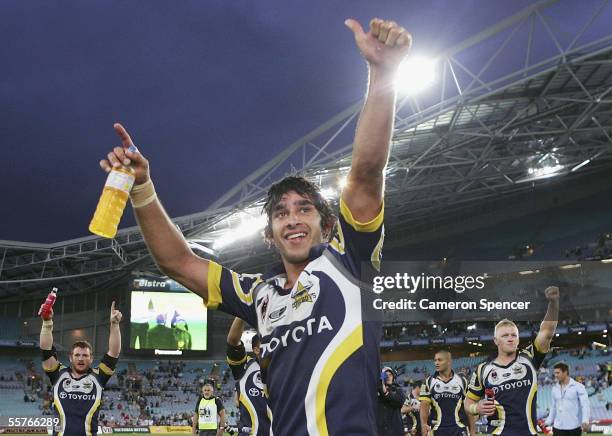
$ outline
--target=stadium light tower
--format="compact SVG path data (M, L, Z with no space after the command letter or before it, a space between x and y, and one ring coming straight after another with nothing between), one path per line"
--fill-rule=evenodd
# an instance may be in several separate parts
M400 66L395 81L396 87L399 92L408 95L417 94L430 86L436 79L436 60L431 58L419 57L416 56L405 59Z

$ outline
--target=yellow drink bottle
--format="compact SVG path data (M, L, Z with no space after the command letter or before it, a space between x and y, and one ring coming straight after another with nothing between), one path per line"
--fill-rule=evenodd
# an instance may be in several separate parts
M117 232L119 223L122 216L131 190L135 179L135 171L130 167L121 166L123 167L113 168L109 174L92 220L89 226L89 230L93 233L100 236L108 238L114 238Z

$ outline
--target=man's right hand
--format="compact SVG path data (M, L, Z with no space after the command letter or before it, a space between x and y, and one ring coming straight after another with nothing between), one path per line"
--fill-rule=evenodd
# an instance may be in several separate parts
M54 311L53 313L53 308L50 308L50 312L49 312L48 316L44 316L42 310L45 303L43 302L40 307L39 309L39 313L43 321L48 321L53 319Z
M422 425L421 430L421 435L424 436L429 436L431 431L431 427L429 425L425 424L426 425Z
M477 410L479 414L479 415L490 416L494 414L496 410L496 409L494 401L486 400L483 399L477 403Z
M100 160L100 167L108 173L114 168L125 166L130 166L135 172L135 185L139 185L146 182L150 179L149 168L149 161L138 151L128 133L121 124L115 123L113 127L122 142L122 146L115 146L112 151L107 154L107 159ZM133 146L136 151L130 151L129 148Z

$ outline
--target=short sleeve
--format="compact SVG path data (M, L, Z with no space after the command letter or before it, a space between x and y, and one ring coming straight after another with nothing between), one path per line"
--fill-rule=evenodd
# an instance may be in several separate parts
M481 377L482 369L485 363L481 363L473 373L471 377L470 382L467 388L466 396L471 399L475 401L479 401L484 395L484 387L482 383Z
M532 362L535 368L538 369L543 362L545 358L547 353L540 352L537 347L535 341L532 341L530 345L521 351L521 353L527 356Z
M66 369L66 366L65 366L58 361L55 367L55 368L50 369L50 370L43 368L51 383L53 385L56 383L59 377L62 370Z
M363 223L359 222L353 217L352 213L342 198L340 200L340 211L338 220L336 224L334 236L329 245L329 249L338 260L357 278L361 278L363 264L368 265L376 270L380 270L380 264L382 256L382 249L384 238L384 227L383 223L384 215L384 203L381 203L381 208L377 216L369 222Z
M94 371L97 379L100 383L103 388L112 376L114 374L118 359L105 354L102 359L96 371Z
M425 379L425 380L421 387L419 396L418 400L420 401L424 401L431 402L431 394L429 386L430 382L430 378L429 377Z
M216 405L217 407L217 411L218 413L225 409L225 408L222 401L218 398L215 398Z
M261 278L261 274L240 274L226 268L212 261L209 261L208 278L208 302L207 307L211 309L218 309L225 312L242 319L251 325L256 326L257 322L256 310L253 301L253 294L256 287L263 282Z
M240 380L244 374L247 360L247 354L243 343L241 341L238 347L227 343L226 359L235 380Z

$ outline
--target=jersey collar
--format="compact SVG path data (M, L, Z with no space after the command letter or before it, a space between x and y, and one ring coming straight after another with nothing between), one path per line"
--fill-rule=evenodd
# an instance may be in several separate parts
M267 271L263 274L262 279L270 284L271 284L282 289L282 286L286 277L286 273L283 262L279 262L273 266ZM310 250L308 260L310 262L320 257L328 246L327 242L313 246ZM282 279L284 280L277 280Z
M433 377L443 382L443 383L447 383L451 381L454 377L455 375L454 370L451 369L451 373L450 378L446 381L445 381L440 378L441 374L437 371L434 372Z

